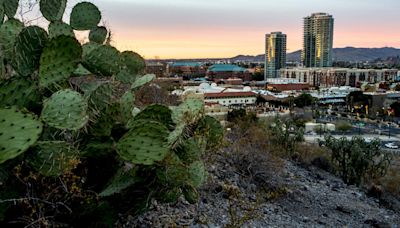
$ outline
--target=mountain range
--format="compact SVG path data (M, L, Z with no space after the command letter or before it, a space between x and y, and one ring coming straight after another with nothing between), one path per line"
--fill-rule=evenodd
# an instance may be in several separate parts
M373 61L377 59L386 59L390 57L400 56L400 49L390 47L376 48L364 48L347 47L343 48L333 48L333 60L336 61L360 62L363 61ZM239 55L230 59L233 61L253 61L260 62L264 61L264 54L255 56L247 55ZM293 52L287 54L287 61L292 62L301 62L301 50Z

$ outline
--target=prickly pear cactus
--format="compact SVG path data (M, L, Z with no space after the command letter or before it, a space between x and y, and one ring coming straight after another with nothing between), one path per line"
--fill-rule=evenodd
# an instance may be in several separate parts
M149 74L145 75L139 78L137 78L131 86L131 89L134 90L139 88L151 82L155 79L155 75L153 74Z
M19 77L13 77L10 79L0 82L0 107L15 106L22 108L26 108L31 110L37 107L41 101L41 95L39 91L38 85L33 81L28 79L23 79Z
M14 108L0 108L0 164L10 159L12 159L23 153L30 147L36 143L40 136L42 131L43 127L42 123L32 114L28 113L24 113Z
M67 24L61 21L53 21L55 22L51 22L48 27L49 37L51 39L55 38L55 37L63 35L73 37L75 38L75 35L72 28Z
M119 53L117 49L111 46L107 45L101 45L88 52L83 55L83 66L87 69L94 74L101 76L111 76L117 73L119 69L118 60L119 62Z
M181 104L177 107L172 110L172 118L175 123L185 122L186 123L190 123L197 122L202 115L204 111L204 105L202 100L195 98L188 98Z
M192 186L196 188L201 186L204 182L206 180L207 174L203 163L199 161L196 161L189 166L188 170L189 176L188 183Z
M171 130L173 130L175 124L172 120L171 115L171 110L167 107L158 104L154 104L147 107L137 115L135 116L134 120L143 120L156 121L160 123L164 124L164 126Z
M63 141L43 141L37 143L33 149L33 152L28 161L31 166L40 173L45 176L59 176L67 172L72 170L78 164L79 158L79 152L74 148L70 145Z
M85 126L88 121L87 108L88 107L87 103L81 95L77 92L68 89L66 90L62 90L55 93L47 100L45 101L41 116L41 119L45 121L48 125L58 129L78 130Z
M16 13L18 8L19 0L4 0L3 3L4 11L8 18L12 18L14 17Z
M125 167L122 167L113 178L106 188L98 195L101 197L107 197L121 192L127 188L131 186L137 182L140 181L140 177L135 175L137 170L138 169L134 169L130 170Z
M198 202L199 198L199 194L197 190L194 187L190 186L185 186L183 189L183 193L185 198L189 203L194 204Z
M81 46L77 40L73 37L67 36L62 35L54 38L48 42L47 46L44 49L40 59L39 80L40 86L47 87L56 83L62 82L68 79L78 66L79 61L82 54L82 50Z
M74 30L90 30L96 27L99 23L101 19L101 13L97 7L93 4L88 2L81 2L74 6L71 13L70 20L70 24Z
M97 27L91 30L89 34L89 38L90 42L96 42L94 43L104 44L105 40L106 41L108 33L107 29L105 27L101 26L102 27Z
M48 38L47 34L45 30L37 26L30 26L23 29L19 34L15 42L15 52L14 67L19 74L23 76L28 76L30 75L39 68L40 58L43 48L44 48Z
M117 75L116 79L124 83L131 83L135 81L138 76L139 75L143 73L145 68L145 62L143 58L141 56L134 52L130 51L126 51L122 53L121 52L120 61L120 71Z
M24 28L24 27L23 23L16 19L10 19L5 22L0 28L0 48L3 53L3 57L10 62L14 53L14 46L16 39L18 35Z
M62 20L63 15L66 7L67 1L68 0L40 0L40 10L43 16L49 21L58 21Z
M151 165L158 161L162 161L167 154L169 150L167 142L167 138L169 134L168 130L163 124L153 121L136 121L134 125L130 131L122 137L117 144L117 151L120 156L125 160L129 161L135 164Z

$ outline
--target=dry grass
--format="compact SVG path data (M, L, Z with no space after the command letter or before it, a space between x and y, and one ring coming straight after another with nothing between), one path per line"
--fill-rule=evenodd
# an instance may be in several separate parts
M400 155L396 155L398 156L394 156L391 165L388 170L387 174L383 177L377 180L376 183L380 185L381 185L384 190L385 191L395 196L400 199Z

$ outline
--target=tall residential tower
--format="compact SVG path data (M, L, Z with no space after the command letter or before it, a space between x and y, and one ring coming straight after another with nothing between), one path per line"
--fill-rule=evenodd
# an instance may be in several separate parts
M324 13L315 13L310 16L304 18L304 37L302 55L302 62L304 67L331 67L332 65L333 42L334 20L332 16L328 14Z
M279 70L286 67L286 35L281 32L274 32L266 34L265 43L266 41L265 50L265 62L264 79L271 78L275 78L279 77Z

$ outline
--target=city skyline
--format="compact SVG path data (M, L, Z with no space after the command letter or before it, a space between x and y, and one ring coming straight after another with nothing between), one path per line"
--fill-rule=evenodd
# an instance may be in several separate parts
M114 45L120 50L133 50L147 58L153 59L157 56L161 58L219 58L232 57L239 54L250 55L264 54L264 35L272 31L281 31L287 35L287 41L288 53L302 49L303 30L302 26L304 17L315 12L325 12L335 16L335 33L334 48L351 46L356 47L393 47L400 48L400 31L397 20L400 1L396 0L355 0L351 1L343 0L305 0L300 2L296 0L267 1L257 0L248 1L242 0L201 0L97 0L93 1L102 9L105 24L112 30ZM75 4L78 0L71 0L67 2L70 7ZM64 20L68 22L68 9Z

